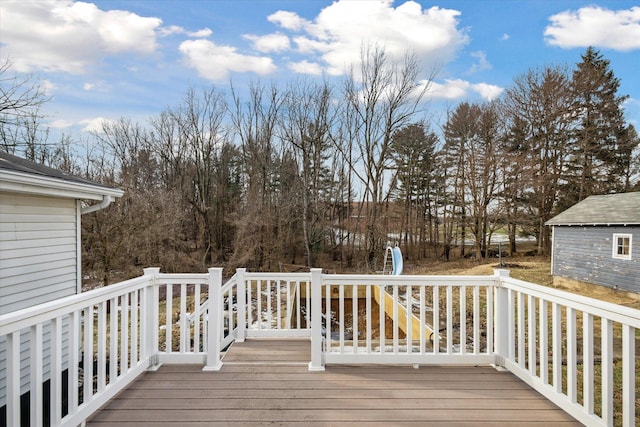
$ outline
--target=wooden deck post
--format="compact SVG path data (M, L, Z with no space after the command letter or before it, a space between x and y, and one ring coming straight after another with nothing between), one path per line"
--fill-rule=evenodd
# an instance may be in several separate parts
M222 362L220 358L220 352L223 311L223 304L221 292L222 284L222 268L209 268L209 301L207 349L206 363L202 371L219 371L222 367Z
M502 278L509 277L509 270L499 269L494 269L494 275L499 284L496 288L495 309L495 319L494 323L495 333L495 350L496 358L493 366L499 369L504 369L504 361L508 354L509 344L510 346L508 330L512 327L509 323L509 319L508 290L500 285Z
M237 311L238 321L236 341L244 343L246 335L247 319L248 318L247 314L246 285L244 275L246 271L246 268L236 268L237 298Z
M322 332L322 269L313 267L310 271L311 275L311 360L308 366L309 371L324 371L325 369L322 359L322 340L323 342Z

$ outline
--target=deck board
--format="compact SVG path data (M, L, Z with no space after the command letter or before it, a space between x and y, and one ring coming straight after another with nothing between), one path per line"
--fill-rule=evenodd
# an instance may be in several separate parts
M248 340L243 343L235 343L223 358L223 369L218 372L203 372L201 366L187 365L162 366L157 372L145 373L95 415L87 425L95 427L169 425L192 426L217 425L347 425L479 425L581 425L563 411L508 372L499 372L489 367L443 366L422 366L418 369L406 366L328 366L325 372L309 372L306 365L309 359L309 342L297 340Z

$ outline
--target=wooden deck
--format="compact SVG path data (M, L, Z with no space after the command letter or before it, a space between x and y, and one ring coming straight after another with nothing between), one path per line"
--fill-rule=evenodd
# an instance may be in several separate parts
M235 343L223 358L224 366L220 372L203 372L201 366L163 366L156 372L145 373L92 418L88 426L148 426L271 425L315 425L319 426L364 425L388 426L399 425L487 425L580 425L574 419L508 372L499 372L490 367L455 367L423 366L419 368L384 366L328 366L325 372L308 372L310 343L304 340L249 340L243 343Z

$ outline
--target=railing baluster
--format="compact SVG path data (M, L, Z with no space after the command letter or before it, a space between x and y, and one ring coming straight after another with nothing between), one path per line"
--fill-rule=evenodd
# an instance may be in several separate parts
M527 310L528 332L527 347L528 345L528 368L531 376L536 376L537 365L536 344L536 338L537 334L536 327L536 298L530 294L528 297Z
M200 352L200 335L201 315L202 317L201 308L201 286L199 283L194 285L194 305L193 318L194 330L193 335L194 339L193 348L192 350L195 352Z
M635 371L635 329L629 325L622 325L622 406L623 415L622 426L632 426L637 422L636 417L636 401L635 390L637 378Z
M466 354L466 338L467 334L466 328L467 324L466 319L466 285L461 285L459 290L460 294L459 309L459 320L460 324L459 333L459 338L460 354Z
M122 376L128 372L129 362L129 330L130 326L129 321L129 312L130 308L129 301L129 293L125 293L121 298L121 305L120 318L121 322L120 333L120 372Z
M173 287L171 284L167 284L165 290L166 288L166 301L165 320L166 318L165 327L166 325L165 334L165 352L169 354L172 350L172 345L173 313L173 309L172 305L173 299Z
M453 291L452 286L447 286L446 289L446 354L452 354L453 336L453 303L452 299Z
M487 287L486 290L486 353L491 354L495 352L494 343L494 318L495 314L494 307L494 294L496 291L496 287Z
M106 334L107 324L107 302L104 301L98 305L98 323L97 356L97 393L104 391L106 380L106 351L107 338Z
M287 329L291 329L291 319L292 315L291 298L291 283L290 281L286 281L286 309L285 328Z
M344 285L338 285L339 295L338 314L339 332L339 344L340 352L344 354Z
M586 411L590 414L594 414L594 345L593 330L594 322L593 315L583 311L583 403Z
M366 293L366 352L371 353L372 328L371 308L372 308L371 300L372 298L372 292L371 285L365 285Z
M277 281L274 281L276 289L276 322L275 329L280 329L283 327L282 324L281 301L281 283L283 283L279 280L275 280Z
M69 316L69 335L68 348L70 349L69 353L68 396L68 413L73 415L76 411L79 403L78 386L78 375L79 357L78 350L81 344L80 339L80 325L81 313L74 309Z
M43 332L43 328L42 323L38 323L31 327L29 339L30 347L30 417L32 426L43 426L43 392L42 388L43 378L43 346L42 342Z
M385 348L386 342L386 326L385 300L385 289L383 285L378 285L378 291L380 296L379 313L379 341L380 353L384 354L386 350Z
M62 346L63 342L62 333L62 318L58 317L51 320L51 333L50 362L49 366L50 372L50 406L49 410L51 425L59 425L62 417Z
M187 284L180 284L180 311L179 318L180 322L179 326L180 330L180 352L185 353L188 351L188 344L190 336L190 328L188 327L187 308Z
M295 294L296 316L296 324L297 328L301 328L301 295L300 297L301 289L301 284L299 280L295 281ZM308 328L308 323L305 318L306 327L307 326ZM306 306L306 311L308 311L310 307Z
M399 335L398 331L399 327L398 313L399 303L398 294L399 290L397 284L392 285L393 291L393 306L392 310L393 328L392 330L393 334L393 353L396 354L398 353L398 349L399 339L398 335Z
M93 394L93 319L94 307L90 306L85 309L85 312L83 330L84 339L83 370L83 402L89 402Z
M515 308L515 292L508 288L507 318L507 326L508 346L508 350L507 357L511 360L515 360L515 344L516 340L515 335L515 316L514 312Z
M405 289L405 293L406 309L405 307L406 315L406 335L407 349L407 353L412 353L413 342L412 323L412 289L411 285L407 285Z
M572 308L566 308L566 315L567 323L566 329L567 357L567 396L571 402L577 402L577 372L576 368L577 364L576 335L576 311Z
M554 301L552 304L552 349L553 353L552 362L552 369L553 377L552 375L553 386L556 393L560 394L563 392L562 381L562 336L561 313L561 306Z
M7 371L6 387L7 393L7 426L20 426L20 349L21 335L20 330L7 335L6 339L7 353L6 351Z
M426 351L426 316L425 293L425 286L419 286L419 293L420 327L420 354L424 354Z
M109 366L109 379L108 383L112 384L117 376L118 358L118 298L113 298L110 300L109 321Z
M140 329L139 314L139 291L134 291L131 295L131 304L132 308L131 313L131 334L130 338L131 344L131 352L130 357L131 363L131 367L137 366L139 361L138 357L139 351L139 333Z
M602 317L601 322L601 363L602 405L602 413L601 417L606 425L613 425L613 321Z
M517 337L518 349L517 353L518 361L519 366L523 369L526 369L526 365L525 346L526 342L525 329L525 304L524 295L518 291L517 296Z
M254 322L253 320L254 304L252 300L252 280L246 280L247 303L248 307L246 311L247 313L247 328L251 328ZM209 289L209 296L211 291Z
M331 287L327 285L325 288L325 339L327 351L332 351L332 329L331 306Z
M481 326L480 321L480 305L479 296L480 290L479 286L473 286L473 353L477 355L480 354L480 342L481 338L480 329Z
M539 331L540 336L539 340L540 344L540 363L539 361L540 378L545 385L549 384L549 354L548 356L549 349L548 342L549 338L548 313L548 305L547 301L540 297L539 302Z
M271 280L266 280L267 300L266 316L267 318L267 325L266 329L271 331L272 327L272 292L272 285L273 281Z
M432 313L433 317L433 353L438 355L439 351L440 330L439 301L439 288L436 284L432 289L432 299L433 309Z
M257 309L256 319L257 323L257 329L259 330L263 329L262 325L263 321L262 308L262 297L263 299L262 290L262 280L258 279L256 282L256 287Z
M353 351L355 355L358 350L358 289L357 285L354 285L352 291L352 337Z
M305 303L306 309L305 315L306 323L306 327L311 330L311 313L310 315L311 309L310 310L311 304L311 291L310 287L311 283L310 281L306 281L305 283L306 293L305 292L306 300L306 305Z

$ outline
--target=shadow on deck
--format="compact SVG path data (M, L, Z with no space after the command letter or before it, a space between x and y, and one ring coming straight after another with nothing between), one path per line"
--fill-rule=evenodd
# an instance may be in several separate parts
M309 372L310 344L308 340L248 340L243 343L234 343L224 357L222 370L218 372L203 372L200 365L167 365L154 372L145 373L103 408L88 422L88 426L151 426L258 425L262 424L281 425L450 425L581 425L562 410L510 373L497 371L490 367L444 366L422 366L418 369L408 366L328 366L324 372Z

